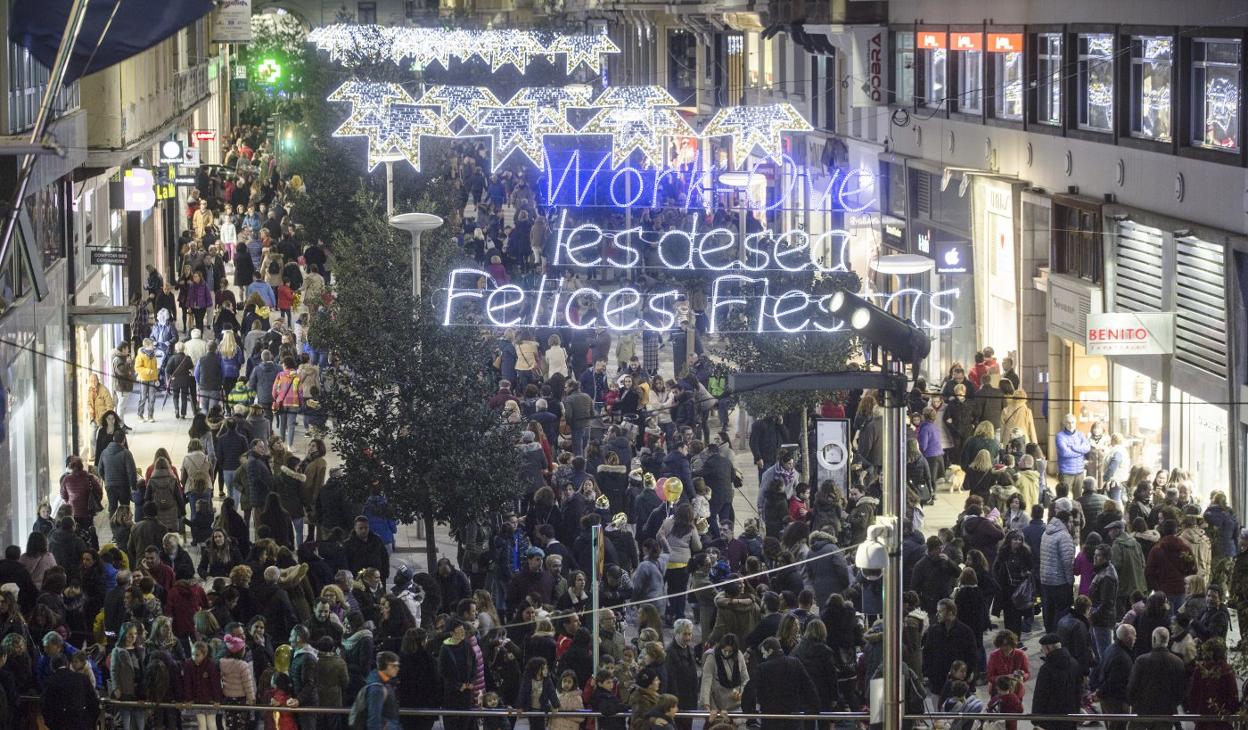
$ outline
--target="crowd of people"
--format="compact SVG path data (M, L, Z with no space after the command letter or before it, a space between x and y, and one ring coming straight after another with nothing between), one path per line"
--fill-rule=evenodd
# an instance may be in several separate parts
M880 502L882 397L872 392L841 392L817 411L852 422L853 468L847 485L808 480L782 419L757 418L747 435L760 489L740 520L733 505L748 480L736 467L723 369L682 331L631 338L592 328L509 329L499 333L490 406L518 425L522 490L511 509L453 527L458 551L425 574L392 559L397 526L379 489L354 504L346 473L330 468L317 401L332 382L329 356L306 343L304 322L332 298L328 252L293 223L303 183L277 166L257 128L241 127L231 137L225 175L204 173L190 207L176 281L151 270L129 342L113 353L108 382L93 380L88 401L98 431L90 457L69 460L55 516L46 504L24 549L9 545L0 567L0 700L15 723L37 711L17 696L41 692L43 721L54 730L94 723L101 698L163 703L156 709L117 703L110 718L120 728L201 728L431 728L435 715L398 717L399 708L532 710L529 727L555 730L693 727L675 712L705 712L707 727L732 727L728 712L780 714L865 710L871 681L882 673L882 549L871 533ZM1030 701L1032 712L1066 715L1092 708L1154 714L1234 712L1241 697L1226 645L1233 606L1248 621L1248 538L1220 491L1203 510L1185 473L1153 474L1126 465L1126 451L1099 430L1086 437L1068 417L1049 464L1013 364L985 348L969 369L957 365L937 388L918 380L910 393L905 546L904 700L908 709L1023 713L1031 671L1024 645L1035 640L1043 656ZM540 268L549 235L524 175L486 175L485 160L461 146L450 178L465 206L459 243L512 277ZM174 419L189 418L186 449L160 448L150 465L136 464L126 436L135 420L154 420L156 399L174 395ZM968 495L955 525L925 532L925 508L942 488ZM505 730L509 720L442 717L447 730ZM219 711L181 712L173 703L220 705ZM345 714L298 714L290 708L351 710ZM96 516L107 509L107 537L97 533ZM799 722L768 719L761 724L783 730Z

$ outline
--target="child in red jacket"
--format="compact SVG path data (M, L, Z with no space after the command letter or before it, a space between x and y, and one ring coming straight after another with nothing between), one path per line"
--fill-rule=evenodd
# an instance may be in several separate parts
M265 730L298 730L298 724L294 713L281 711L276 708L293 707L298 707L298 702L294 697L294 690L292 680L286 673L274 672L271 682L272 687L268 697L268 704L275 709L261 712L264 722Z
M293 326L292 321L292 311L294 304L295 294L288 281L283 280L281 284L277 287L276 296L277 307L282 317L284 317L288 326Z
M805 483L798 483L794 489L794 495L789 501L789 511L790 517L793 522L804 522L808 521L810 512L808 503L809 485Z

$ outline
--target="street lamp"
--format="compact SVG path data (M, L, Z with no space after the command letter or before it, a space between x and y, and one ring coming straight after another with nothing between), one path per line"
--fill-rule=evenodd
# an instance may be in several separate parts
M443 225L444 221L441 217L432 214L416 212L394 215L388 219L391 226L408 232L411 236L412 254L412 293L415 298L419 298L421 294L421 280L420 275L421 265L420 242L421 234L425 231L435 229Z
M400 161L406 159L402 154L391 154L383 155L377 158L380 161L385 165L386 175L386 213L388 218L394 216L394 186L393 165L396 161Z

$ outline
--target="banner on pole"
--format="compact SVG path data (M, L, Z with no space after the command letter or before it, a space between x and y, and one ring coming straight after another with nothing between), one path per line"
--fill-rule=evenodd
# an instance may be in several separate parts
M222 0L214 14L212 30L212 41L219 43L248 43L252 42L251 21L251 0Z

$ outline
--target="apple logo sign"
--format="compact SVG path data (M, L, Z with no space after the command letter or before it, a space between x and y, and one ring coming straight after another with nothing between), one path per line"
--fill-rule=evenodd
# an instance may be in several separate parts
M944 260L946 265L951 268L955 268L960 266L960 256L959 249L955 248L948 248L944 255Z

